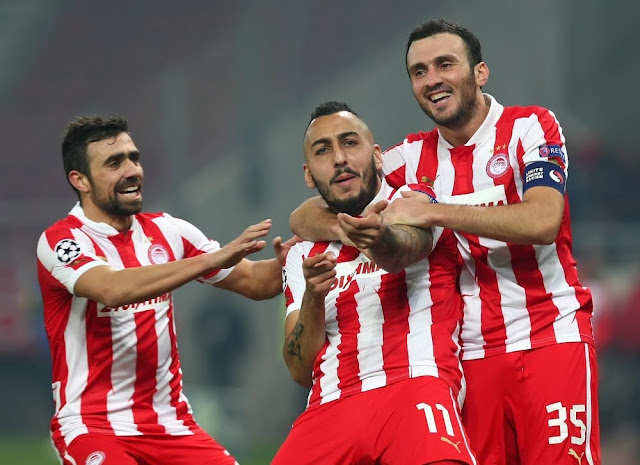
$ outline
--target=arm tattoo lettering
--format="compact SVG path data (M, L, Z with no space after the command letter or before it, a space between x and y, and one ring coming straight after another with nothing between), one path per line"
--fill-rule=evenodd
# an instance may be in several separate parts
M288 338L287 346L287 350L289 354L294 356L301 360L302 360L301 347L300 337L303 332L304 327L301 323L297 323Z

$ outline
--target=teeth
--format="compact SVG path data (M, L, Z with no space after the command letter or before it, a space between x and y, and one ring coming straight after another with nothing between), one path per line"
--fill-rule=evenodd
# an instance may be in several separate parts
M451 95L451 93L449 92L440 92L440 93L430 96L429 98L432 102L436 102L438 100Z
M122 192L128 193L132 193L137 191L139 189L136 187L131 187L126 189Z

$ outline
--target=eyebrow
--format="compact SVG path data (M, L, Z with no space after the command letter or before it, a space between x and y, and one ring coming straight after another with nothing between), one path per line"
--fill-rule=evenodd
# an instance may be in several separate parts
M359 134L355 131L346 131L348 132L341 133L337 135L338 140L343 140L346 138L353 136L358 136ZM328 137L325 137L318 139L311 144L311 147L313 147L320 144L325 144L330 143L331 139Z
M433 61L437 64L440 64L446 61L458 61L456 56L452 54L443 54L445 55L440 55L436 57L435 57ZM409 71L413 71L417 69L424 68L428 67L427 66L423 61L416 63L409 67Z
M121 152L110 155L104 162L105 165L108 164L113 161L120 160L127 157L135 156L139 156L140 152L136 150L125 153L126 152Z

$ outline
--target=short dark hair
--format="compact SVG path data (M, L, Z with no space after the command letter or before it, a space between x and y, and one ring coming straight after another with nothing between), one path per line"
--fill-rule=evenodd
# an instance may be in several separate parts
M410 33L406 48L405 57L405 62L410 47L413 42L422 39L438 34L445 33L453 34L459 36L464 42L466 47L468 60L471 68L483 61L482 58L481 45L478 37L466 28L458 24L452 23L442 18L429 20L418 26Z
M87 148L90 143L100 141L109 138L115 137L124 132L128 132L128 121L122 116L115 115L106 117L98 116L80 116L73 119L67 126L65 134L61 145L63 162L65 173L68 181L68 174L74 170L86 175L90 177L90 165L87 152ZM72 185L73 190L78 194L78 191Z
M351 109L346 103L335 101L327 101L317 106L313 111L310 118L309 123L314 119L321 116L324 116L340 112L341 111L346 111L358 116L356 112Z
M307 124L304 132L305 134L309 126L313 120L319 117L329 115L343 111L349 112L358 117L358 114L353 110L346 103L335 101L327 101L315 107L311 114L310 118Z

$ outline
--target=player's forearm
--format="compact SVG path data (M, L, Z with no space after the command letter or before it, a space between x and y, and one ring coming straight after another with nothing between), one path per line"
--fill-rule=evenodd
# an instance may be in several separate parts
M305 297L295 325L286 338L283 348L283 356L292 378L295 382L306 387L311 387L313 366L320 351L325 344L326 340L324 300L320 301L308 299L305 293Z
M188 282L213 271L217 268L218 261L213 253L189 258L163 264L144 266L119 270L103 266L96 267L88 271L79 278L73 291L76 295L94 300L110 307L116 307L127 304L144 301L156 297L180 287Z
M431 205L433 211L431 223L440 226L461 232L512 243L525 244L550 244L556 239L561 222L562 216L552 211L546 206L524 202L517 204L485 207L487 206L447 205L443 204Z
M340 240L338 223L336 215L329 209L320 197L315 197L305 201L295 210L290 214L290 227L292 232L302 238L309 241L325 241Z
M250 261L246 260L250 264L249 273L244 284L238 292L247 297L254 300L260 300L269 299L274 297L282 292L282 266L278 259L268 259L270 260Z
M401 271L408 266L425 257L429 254L432 249L432 235L431 228L426 230L409 226L401 225L394 225L390 226L385 226L381 239L368 248L371 257L376 264L390 273L396 273Z

